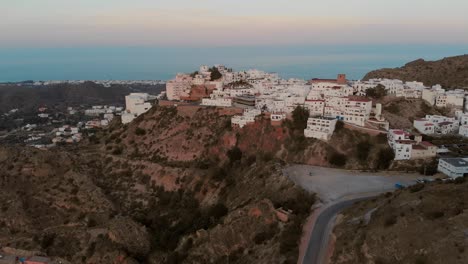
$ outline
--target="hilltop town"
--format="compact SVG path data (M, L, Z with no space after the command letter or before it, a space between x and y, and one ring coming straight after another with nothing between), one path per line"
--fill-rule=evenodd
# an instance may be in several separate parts
M448 147L440 143L445 136L458 136L462 138L468 138L468 93L463 89L444 89L441 85L425 86L422 82L412 81L405 82L397 79L370 79L366 81L347 80L345 74L338 74L337 79L324 79L316 78L309 80L292 79L284 80L275 73L270 73L259 70L235 71L222 65L211 66L203 66L191 74L180 73L167 82L165 94L160 95L167 100L159 100L159 105L196 105L204 107L216 107L232 111L231 125L240 129L256 122L260 116L266 117L273 124L278 126L285 120L290 119L296 108L304 108L307 112L307 124L303 131L304 137L318 139L326 142L331 139L339 122L355 130L373 135L386 135L388 144L393 151L395 161L425 160L443 157L439 169L449 176L456 176L455 172L466 157L446 158L451 156ZM416 102L423 108L420 112L411 114L412 127L394 127L386 118L384 111L394 115L399 110L392 100L390 105L383 98L391 98L408 102ZM149 110L148 95L135 93L126 97L127 109L122 116L122 123L129 123L136 117ZM461 144L452 146L456 148L465 146ZM438 141L437 147L430 139ZM468 171L468 166L463 166L463 170ZM453 166L447 168L447 164L453 164Z
M439 85L427 87L421 82L390 79L348 80L345 74L338 74L336 79L283 79L277 74L258 70L236 71L221 65L203 66L193 73L180 73L155 92L130 88L117 102L110 99L101 104L40 104L31 110L21 107L4 112L1 118L12 122L11 130L6 130L0 150L0 168L6 173L0 180L1 196L5 201L0 218L0 256L12 263L32 261L36 263L116 262L125 263L294 263L308 255L302 249L310 218L336 203L348 202L343 196L372 192L380 193L397 190L395 196L401 193L438 190L438 184L461 184L468 170L468 120L465 90L445 88ZM339 222L335 233L340 239L333 260L348 264L362 256L357 253L343 254L349 240L359 251L363 241L349 238L356 229L352 217L360 217L361 209L351 208L345 215L346 222ZM374 222L387 215L388 206L375 209L370 201L368 210L379 210ZM104 84L92 84L93 89L102 89ZM408 259L416 258L405 250ZM73 82L64 85L87 85ZM380 253L373 247L374 256ZM376 201L386 201L387 196Z

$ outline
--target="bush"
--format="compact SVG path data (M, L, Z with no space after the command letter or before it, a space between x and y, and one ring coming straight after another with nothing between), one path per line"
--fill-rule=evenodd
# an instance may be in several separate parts
M366 161L368 157L371 148L371 144L367 141L363 141L357 144L357 158L361 161Z
M400 113L400 109L398 105L394 103L391 104L385 109L389 112L393 114L398 114Z
M379 169L387 169L391 164L394 159L395 155L394 156L393 150L387 147L388 148L380 149L377 155L377 164L376 168Z
M446 214L444 212L440 211L432 211L427 213L426 212L426 217L429 219L434 220L442 217Z
M293 128L299 130L304 130L307 126L307 121L309 117L309 112L306 108L299 106L297 106L292 113L293 123Z
M335 127L335 131L337 132L343 129L344 127L344 122L340 120L338 120Z
M215 219L219 219L224 216L227 215L228 211L228 209L223 203L219 203L210 207L207 213L208 215L208 217L212 217Z
M116 147L112 152L113 155L121 155L123 151L124 150L120 147Z
M222 75L216 67L213 67L208 70L211 72L211 81L214 81L219 79L223 76Z
M146 130L142 128L137 127L135 130L135 134L139 136L142 136L146 134Z
M434 162L429 163L431 164L425 164L419 168L419 173L426 176L431 176L437 173L437 171L438 165L436 161Z
M345 165L347 161L347 157L344 155L337 152L334 152L330 154L328 160L330 164L336 166L341 167Z
M366 96L369 97L377 99L384 97L386 94L387 96L387 91L386 91L384 86L380 84L374 88L370 88L366 90Z
M242 159L242 151L236 146L229 150L228 149L227 155L231 163L233 163Z
M385 218L384 226L386 227L393 226L397 221L397 217L395 215L391 215Z
M424 184L420 183L419 184L413 185L409 187L410 192L413 193L421 191L425 186Z
M463 177L457 177L453 182L456 184L460 184L464 183L466 179Z

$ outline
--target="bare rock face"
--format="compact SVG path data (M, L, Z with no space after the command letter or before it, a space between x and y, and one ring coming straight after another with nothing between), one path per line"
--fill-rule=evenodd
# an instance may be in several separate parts
M150 239L147 231L145 227L137 223L130 219L121 217L123 218L117 218L112 220L109 226L109 230L108 235L111 241L120 245L130 254L136 256L146 256L150 251Z

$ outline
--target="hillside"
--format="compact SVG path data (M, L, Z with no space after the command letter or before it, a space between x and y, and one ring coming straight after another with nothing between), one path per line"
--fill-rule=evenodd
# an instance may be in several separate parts
M463 182L463 178L454 183L446 183L438 182L413 186L404 190L388 193L372 200L361 202L353 206L338 217L338 225L334 231L337 239L332 262L337 264L372 263L380 264L391 263L405 263L428 264L448 263L459 264L465 263L468 258L468 206L466 202L468 198L468 183Z
M426 61L422 59L416 60L398 68L387 68L371 71L364 76L363 80L368 80L374 78L383 78L398 79L406 81L418 81L422 82L427 86L438 84L445 88L468 88L468 55L460 55L462 56L449 57L436 61Z
M118 260L124 263L250 263L296 263L302 224L308 215L315 198L292 183L282 172L283 163L298 163L359 169L384 169L390 166L391 158L385 137L366 134L348 127L340 122L330 142L303 138L303 128L306 120L301 111L294 111L292 119L275 126L264 116L258 117L256 122L241 129L231 128L231 111L209 107L189 106L156 106L127 125L114 122L107 130L103 130L76 146L67 146L46 151L24 148L2 147L0 153L0 170L4 172L0 180L0 195L4 203L0 216L0 247L31 251L72 262L112 262Z
M0 148L0 169L4 172L0 180L0 195L3 202L0 217L0 248L6 251L25 250L35 254L45 255L66 260L72 263L223 263L295 263L297 256L297 242L300 236L302 225L315 198L297 187L281 173L281 164L268 155L239 150L229 136L224 137L227 117L219 116L213 108L187 113L193 118L187 118L175 108L156 108L127 127L116 124L108 131L104 131L77 147L68 147L47 151L24 148ZM181 131L188 132L194 139L182 145ZM208 142L201 143L201 139L215 142L227 141L223 148L217 148ZM208 124L202 125L201 120L208 120ZM187 130L188 124L192 124L192 130Z
M0 86L0 113L14 108L18 108L26 111L36 109L40 106L46 105L49 106L77 106L83 104L89 105L94 104L117 104L124 105L125 96L132 92L147 92L153 94L158 94L165 89L165 85L146 86L148 85L135 85L131 86L123 85L114 85L110 87L106 87L90 82L86 82L82 84L60 84L35 87L10 85L4 86Z

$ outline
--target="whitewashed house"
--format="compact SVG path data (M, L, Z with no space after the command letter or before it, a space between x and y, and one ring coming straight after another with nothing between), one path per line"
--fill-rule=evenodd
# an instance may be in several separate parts
M321 140L328 141L331 137L332 136L336 126L337 121L338 120L334 118L322 117L312 117L308 119L306 128L304 131L304 136L308 138L316 138Z

